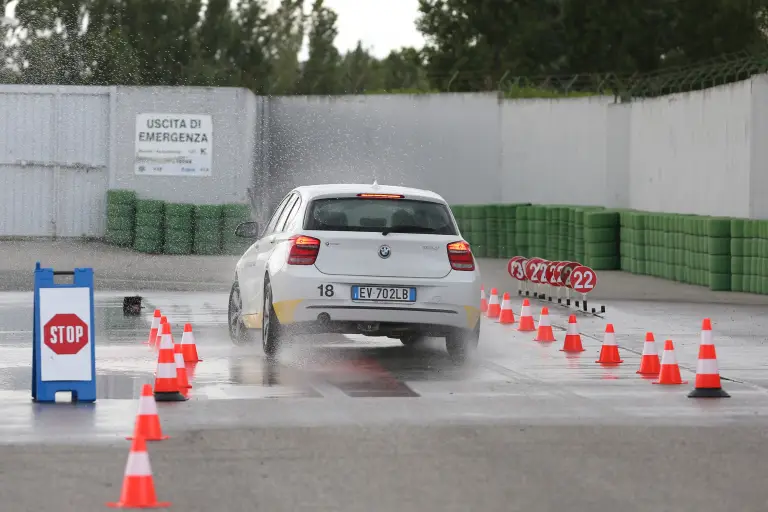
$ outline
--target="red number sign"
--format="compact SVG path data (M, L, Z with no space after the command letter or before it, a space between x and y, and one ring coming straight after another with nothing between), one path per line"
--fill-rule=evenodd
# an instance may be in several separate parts
M541 284L548 284L547 275L547 269L550 262L547 260L541 260L538 267L537 274L537 282Z
M526 276L528 280L534 283L539 283L538 279L539 265L543 260L540 258L532 258L527 261L525 265L525 270Z
M77 354L82 348L86 346L89 340L88 325L76 315L69 313L65 314L55 314L44 326L43 333L45 345L58 355L70 355Z
M576 262L567 262L563 267L560 272L561 277L561 281L566 288L571 288L570 277L572 270L582 265Z
M508 265L508 272L512 278L521 281L525 281L527 278L525 270L525 266L527 261L524 257L520 256L515 256L509 260Z
M573 269L570 275L570 288L579 293L585 294L591 292L595 287L597 283L597 277L595 272L587 266L579 265Z
M562 285L559 282L556 278L556 269L560 264L560 262L550 262L546 268L546 279L548 283L552 286L558 287Z

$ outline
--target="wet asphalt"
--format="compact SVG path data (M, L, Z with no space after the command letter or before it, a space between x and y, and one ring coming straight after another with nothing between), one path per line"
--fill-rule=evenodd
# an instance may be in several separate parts
M654 281L620 274L589 301L599 314L577 313L585 351L574 356L561 351L568 316L575 308L530 298L536 320L543 303L549 306L557 342L536 343L533 335L484 319L479 351L474 361L461 369L450 362L440 340L429 340L421 347L405 348L397 340L320 336L292 340L274 363L263 359L259 346L234 347L226 337L226 291L163 291L161 283L139 290L145 309L139 318L122 314L123 291L96 290L98 400L96 404L33 404L30 399L32 294L23 290L0 293L0 399L4 404L0 432L0 502L4 511L105 511L105 502L118 499L141 385L152 382L157 353L144 345L152 312L157 307L168 317L178 338L185 322L193 325L202 362L189 367L193 386L186 403L158 403L163 431L172 438L148 446L159 498L173 502L171 510L216 511L393 511L397 510L590 511L763 511L768 503L768 492L762 482L767 460L768 376L765 344L768 327L764 298L734 293L726 303L696 287L695 300L685 300L689 287L660 284L659 300L652 300ZM714 400L688 399L694 380L702 318L712 318L721 377L731 398ZM654 332L660 354L665 339L673 339L685 386L658 386L637 375L646 330ZM606 322L614 324L623 364L605 368L596 363ZM486 284L511 293L516 318L522 299L499 263L482 266ZM619 298L627 281L635 287L625 293L631 300Z

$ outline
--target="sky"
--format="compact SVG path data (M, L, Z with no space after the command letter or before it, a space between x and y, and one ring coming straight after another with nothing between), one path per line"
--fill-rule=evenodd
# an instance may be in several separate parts
M384 58L391 50L406 46L422 47L424 39L414 26L418 11L418 0L325 0L325 5L335 11L338 15L337 26L339 34L336 40L336 45L342 53L354 49L359 39L375 57ZM13 1L6 7L6 14L10 15L17 1ZM300 57L303 61L307 56L306 39L305 46L301 53ZM267 0L273 9L279 4L279 0ZM305 11L310 12L312 1L306 0Z
M374 56L380 58L386 57L391 50L406 46L422 47L424 43L424 39L414 26L418 11L418 0L325 0L325 5L335 11L338 16L337 24L338 34L336 45L342 53L355 48L359 39ZM310 13L312 0L305 0L305 12ZM302 60L307 58L306 40L305 47L300 56ZM280 0L270 0L270 7L277 6Z

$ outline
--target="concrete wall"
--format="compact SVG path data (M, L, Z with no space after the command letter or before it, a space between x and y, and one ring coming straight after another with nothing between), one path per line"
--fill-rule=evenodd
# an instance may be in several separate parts
M752 115L768 115L768 111L758 112L752 108L752 80L702 91L675 95L634 102L631 107L629 156L628 160L630 201L628 207L644 210L746 217L750 215L751 144L761 141L753 140L750 126Z
M256 172L265 173L265 162L260 158L259 151L265 137L258 118L262 116L263 100L244 89L32 86L0 85L0 236L24 236L99 237L106 232L106 192L108 188L129 188L137 191L141 197L199 204L245 202ZM213 126L213 171L210 177L140 176L134 175L135 125L137 113L211 114Z
M501 104L501 136L502 158L501 186L503 201L512 203L523 202L559 204L604 205L607 195L606 157L607 131L606 107L613 99L598 97L567 100L536 99L504 100Z
M381 183L428 188L440 193L451 203L475 203L498 202L504 198L499 185L501 146L501 112L496 94L446 94L442 95L388 95L333 97L291 97L270 99L268 108L269 130L269 156L272 198L273 202L295 185L346 181L372 183L375 178Z
M252 184L256 161L254 149L260 135L258 119L263 102L247 89L194 87L186 88L160 87L118 87L111 106L114 117L114 143L111 148L115 157L110 176L110 188L126 188L136 190L141 197L201 204L217 204L243 202L247 200L247 190ZM211 177L161 176L143 176L134 174L135 134L136 117L138 113L207 114L212 116L213 132L213 168Z
M256 219L264 221L279 198L295 185L337 181L380 182L433 189L452 203L520 202L603 205L661 211L768 218L768 86L768 76L759 76L743 82L701 91L616 105L611 98L501 100L494 94L398 95L260 98L243 89L19 86L0 85L0 235L99 236L104 233L106 188L133 188L143 197L198 203L252 202ZM136 176L133 169L136 113L211 114L213 122L213 175L207 178Z

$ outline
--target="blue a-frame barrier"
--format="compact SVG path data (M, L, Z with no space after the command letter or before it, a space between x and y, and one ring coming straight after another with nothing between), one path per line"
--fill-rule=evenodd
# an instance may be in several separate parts
M36 402L55 402L55 396L57 392L68 391L72 393L72 402L94 402L96 398L95 337L94 304L94 281L92 268L77 268L71 271L55 271L51 268L42 268L37 261L34 273L34 303L33 328L32 394L32 399ZM91 367L91 381L43 381L41 373L41 361L43 337L42 328L40 324L40 290L46 288L89 288L90 307L90 315L89 344ZM55 284L55 277L59 275L73 276L73 284Z

